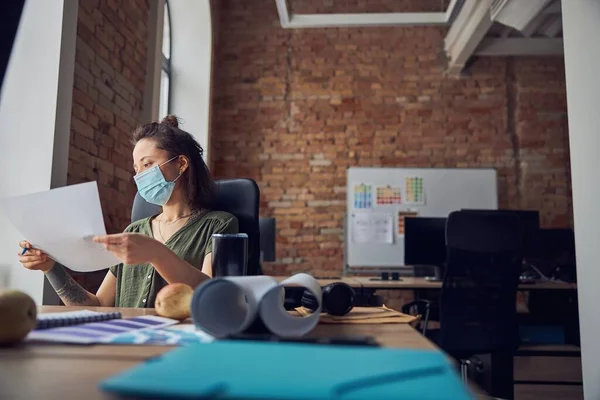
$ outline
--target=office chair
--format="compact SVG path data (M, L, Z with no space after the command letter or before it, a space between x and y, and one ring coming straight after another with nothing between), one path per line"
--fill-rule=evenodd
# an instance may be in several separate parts
M516 306L516 300L523 250L523 234L522 223L518 216L510 214L476 214L457 210L449 215L446 227L447 257L447 264L440 297L440 328L438 342L439 346L451 355L461 361L461 370L465 379L470 357L486 353L491 355L491 396L513 399L513 355L517 348L519 339Z
M217 194L214 210L228 212L235 216L238 220L240 233L246 233L248 236L248 256L247 275L262 275L262 270L259 259L260 255L259 206L260 191L258 186L254 180L244 178L242 179L230 179L216 180ZM161 207L147 202L137 192L132 207L131 222L154 215L161 211Z
M513 355L518 345L518 326L516 308L516 296L521 268L523 245L523 233L521 220L517 215L472 213L457 210L449 215L446 226L447 262L439 302L440 330L428 329L426 321L432 302L425 300L417 300L404 306L402 312L426 316L420 328L422 333L459 361L462 379L466 382L470 371L482 372L482 365L474 355L491 354L491 379L489 391L490 395L506 399L513 399Z
M430 318L431 310L434 305L432 301L424 299L418 299L403 305L401 308L401 312L405 314L412 315L421 316L417 323L418 324L414 327L418 330L420 330L423 336L428 337L428 323Z
M271 262L276 261L276 222L275 218L265 217L259 217L260 242L260 246L261 262L266 261Z

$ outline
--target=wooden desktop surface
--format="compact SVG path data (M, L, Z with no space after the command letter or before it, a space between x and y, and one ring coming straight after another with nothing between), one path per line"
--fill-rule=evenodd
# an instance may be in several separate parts
M104 379L134 366L143 361L171 350L175 346L123 345L68 345L58 344L24 343L15 347L0 347L0 399L60 399L73 398L89 400L113 398L98 389L97 384ZM383 346L388 347L439 350L435 345L426 339L407 324L366 324L362 325L340 324L319 324L310 335L315 336L371 335ZM124 317L155 314L154 309L83 307L94 311L120 311ZM55 312L77 310L81 307L41 306L40 312Z
M385 281L381 280L376 277L351 277L351 282L355 282L361 285L362 288L379 289L440 289L442 286L442 282L432 282L427 280L423 277L401 277L400 281L389 280ZM554 282L550 281L537 281L534 283L525 283L519 284L519 290L563 290L576 289L578 285L574 284Z
M441 282L432 282L427 280L423 277L401 277L401 280L382 280L378 277L358 276L343 276L338 278L317 279L322 286L335 282L342 282L346 283L352 287L357 289L361 288L368 289L395 290L408 290L439 289L443 286ZM538 281L534 283L520 284L518 290L569 290L578 288L576 283L562 283L547 281ZM286 276L274 276L279 282L289 277Z

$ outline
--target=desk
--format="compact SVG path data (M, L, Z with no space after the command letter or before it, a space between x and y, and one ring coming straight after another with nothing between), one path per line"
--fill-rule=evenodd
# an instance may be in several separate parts
M0 399L64 399L69 398L91 400L112 398L99 390L97 386L100 381L119 372L132 367L138 363L171 350L174 346L89 345L36 344L25 343L17 347L0 349ZM422 336L407 324L326 325L317 325L311 336L329 336L345 334L366 334L374 336L381 345L389 347L439 350L436 346ZM84 307L87 309L99 311L119 311L126 317L155 314L154 309ZM42 306L39 312L74 311L80 307Z
M344 282L356 289L404 290L442 289L442 282L434 282L428 281L423 277L402 277L401 280L376 280L375 277L362 277L364 276L350 277L345 276L334 279L329 278L325 279L317 279L321 286L325 286L331 283L338 282ZM577 289L577 283L564 283L541 281L535 283L519 284L519 290L525 291L540 290L570 290ZM289 277L287 276L274 276L279 282Z
M340 277L334 278L316 278L319 283L322 287L332 283L343 282L349 285L354 288L361 288L362 286L361 282L359 282L357 278L351 277ZM290 277L291 276L272 276L279 282L280 282Z
M428 281L424 278L420 277L402 277L401 280L396 281L392 280L373 280L372 277L354 277L349 278L353 283L360 284L361 288L369 289L408 290L431 289L441 289L442 285L442 282L434 282ZM539 281L535 283L519 284L519 290L571 290L577 288L577 284Z

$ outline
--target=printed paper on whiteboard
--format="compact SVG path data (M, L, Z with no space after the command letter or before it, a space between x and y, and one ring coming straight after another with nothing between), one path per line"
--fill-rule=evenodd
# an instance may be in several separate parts
M370 209L372 206L372 185L362 183L354 185L354 200L353 204L355 209Z
M425 196L423 178L416 176L414 177L405 177L405 203L415 205L425 205Z
M401 204L402 200L401 187L381 186L376 188L376 206L394 205Z
M397 232L399 236L404 236L405 232L405 219L411 217L416 217L419 215L418 211L414 210L400 210L398 213L398 222L397 226L398 228L398 232Z
M391 214L381 213L356 213L352 215L352 239L354 243L370 243L393 244L394 232L393 216Z

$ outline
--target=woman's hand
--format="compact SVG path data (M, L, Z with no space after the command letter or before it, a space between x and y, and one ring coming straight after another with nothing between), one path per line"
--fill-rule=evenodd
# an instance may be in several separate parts
M18 252L19 260L24 267L30 270L40 270L44 272L50 271L55 265L55 261L42 251L33 247L28 241L20 241L19 245L21 248L21 252ZM24 253L23 252L24 249L28 249Z
M158 241L146 235L134 233L124 233L94 237L94 242L102 244L125 264L134 265L148 262L152 263L164 245Z

